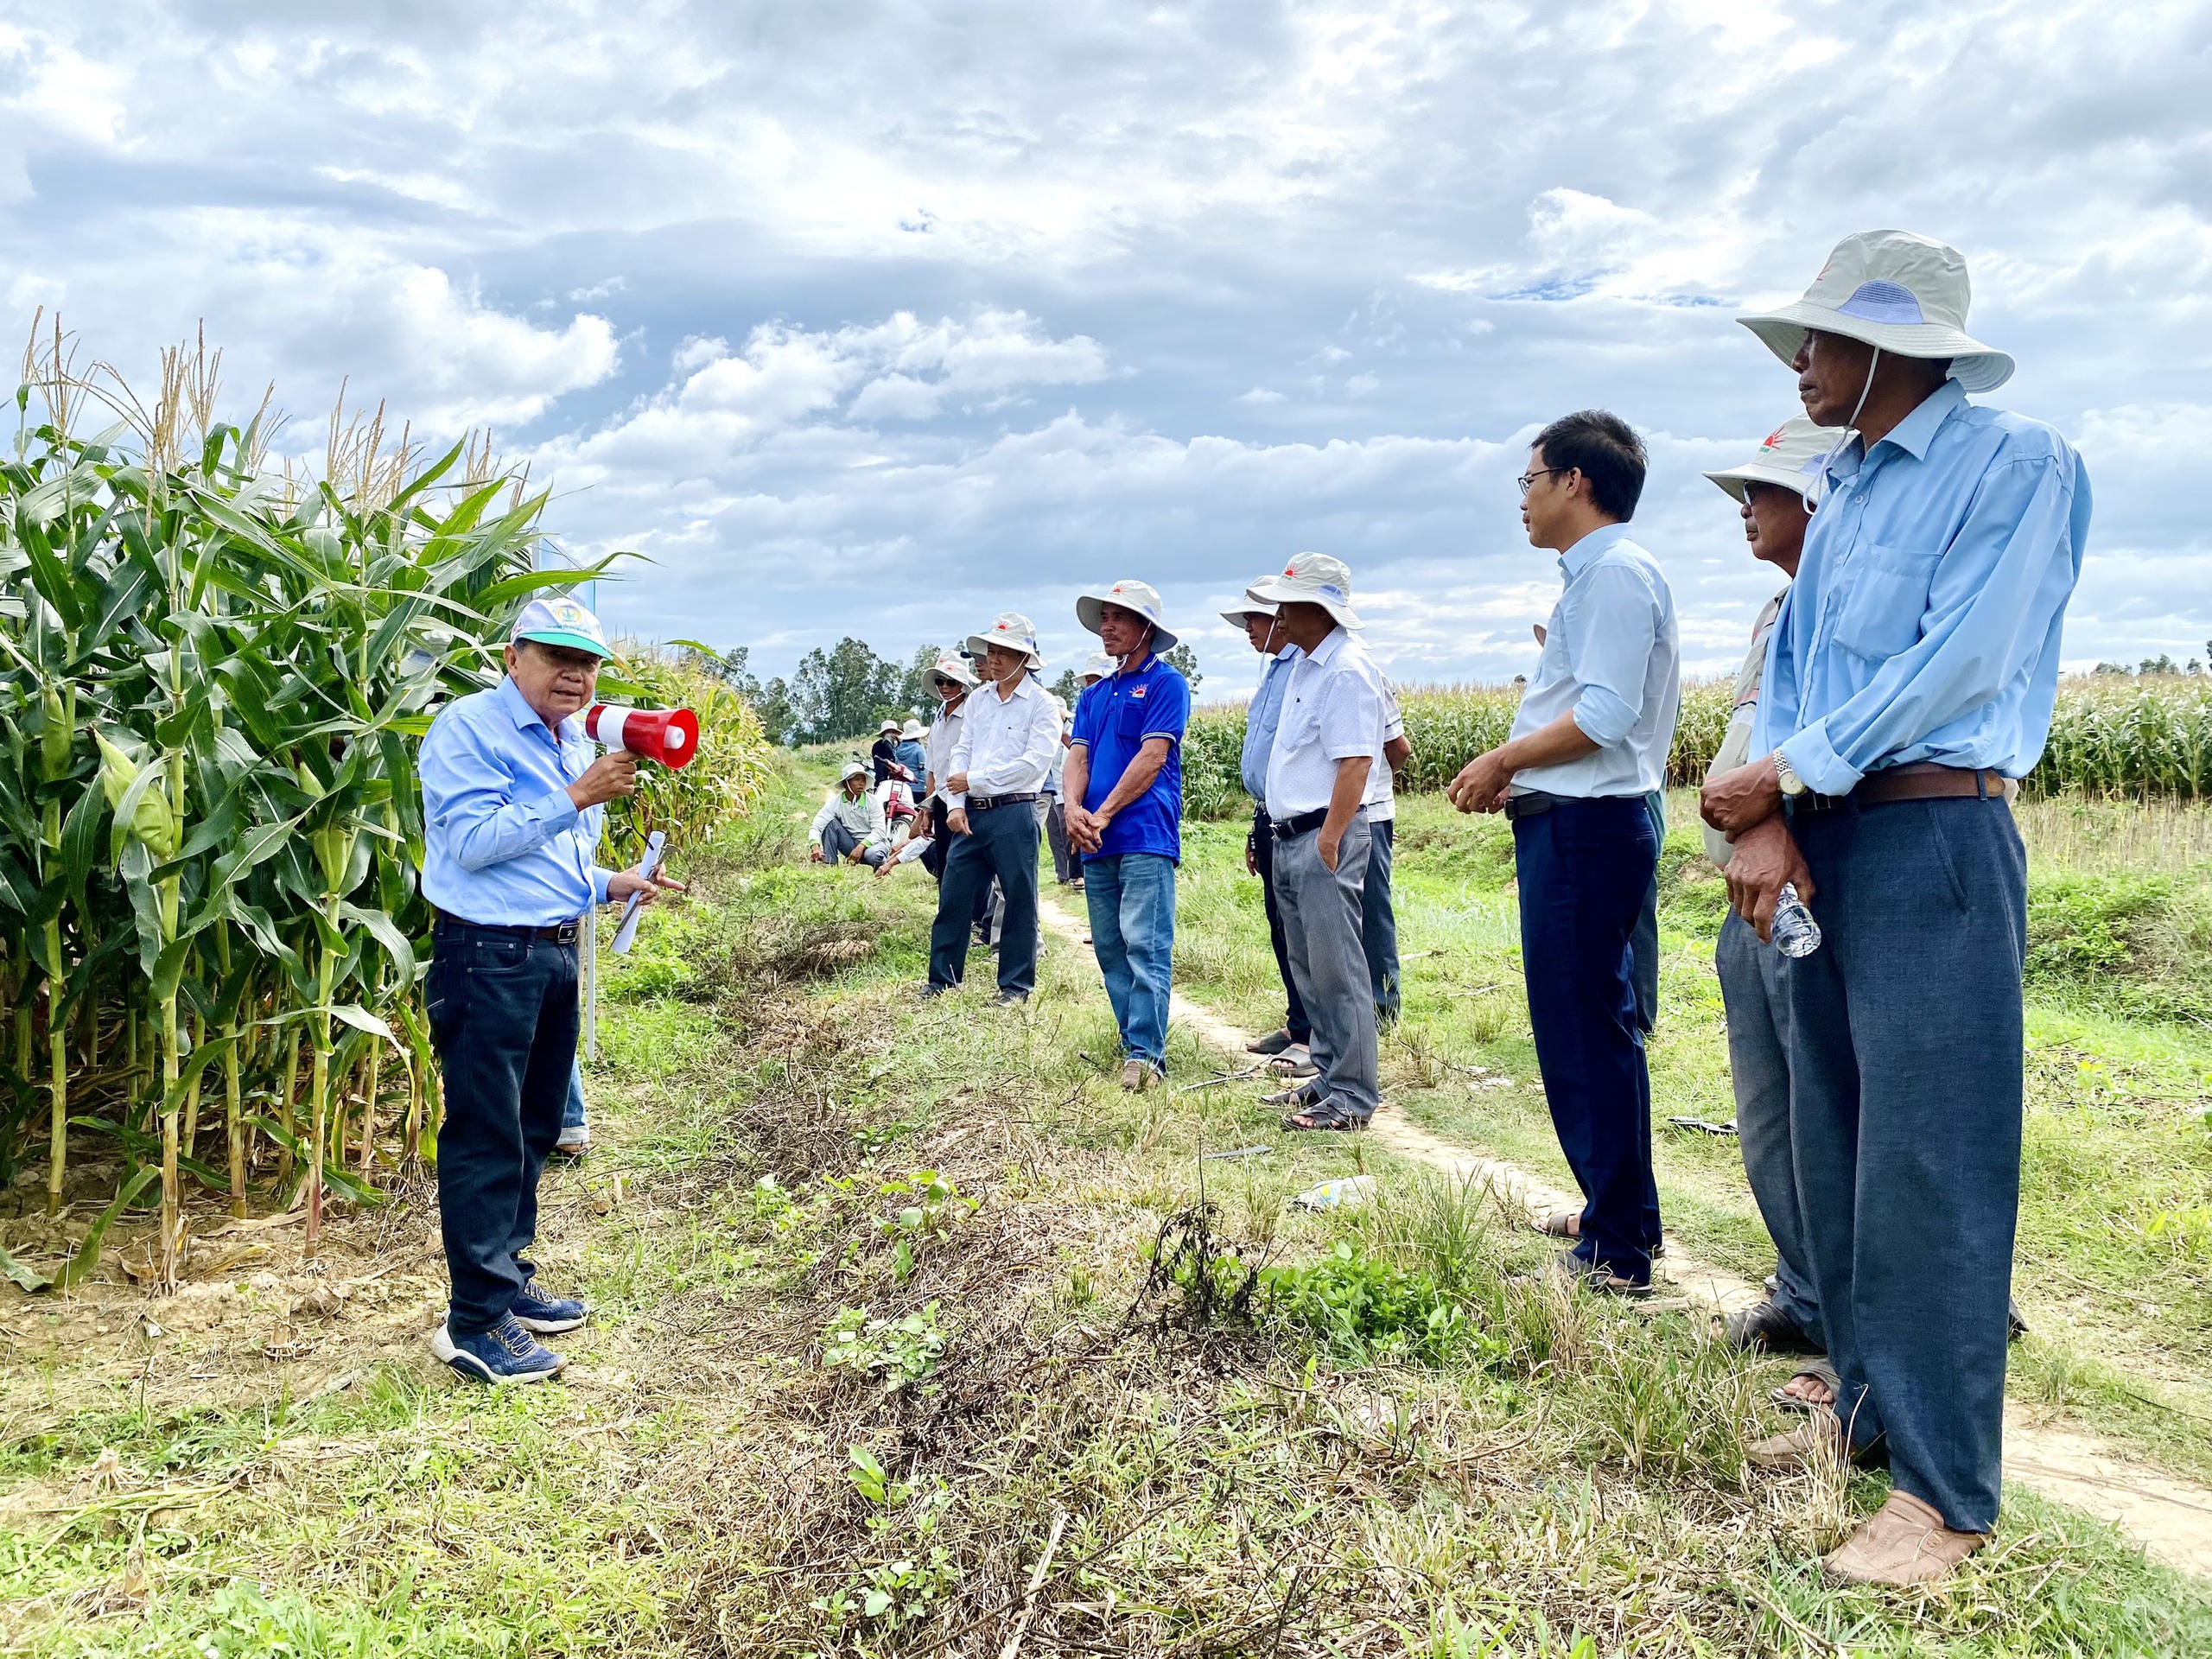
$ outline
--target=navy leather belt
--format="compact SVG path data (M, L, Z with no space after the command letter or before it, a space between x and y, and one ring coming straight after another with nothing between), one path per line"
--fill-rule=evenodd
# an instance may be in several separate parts
M442 929L464 929L504 936L572 945L578 942L582 925L581 918L547 926L482 924L454 916L441 910L435 912L438 926Z

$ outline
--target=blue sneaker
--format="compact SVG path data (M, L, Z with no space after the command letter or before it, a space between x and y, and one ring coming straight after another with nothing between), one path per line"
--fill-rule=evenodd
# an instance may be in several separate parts
M458 1374L493 1385L537 1383L560 1372L566 1361L536 1341L512 1316L505 1316L489 1332L456 1336L447 1324L440 1324L430 1342L434 1354Z
M534 1279L527 1281L510 1309L514 1321L527 1332L543 1335L569 1332L584 1325L588 1316L587 1306L579 1300L551 1296L538 1287Z

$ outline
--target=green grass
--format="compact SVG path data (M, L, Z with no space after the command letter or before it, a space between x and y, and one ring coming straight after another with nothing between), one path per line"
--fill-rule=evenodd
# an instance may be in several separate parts
M1681 1313L1625 1310L1510 1283L1544 1248L1475 1194L1354 1141L1284 1135L1247 1084L1131 1097L1109 1086L1111 1028L1086 955L1054 942L1026 1011L993 1008L983 983L934 1003L918 1001L927 879L805 869L790 861L815 772L787 761L769 807L700 870L701 901L651 919L634 957L610 970L591 1160L550 1178L542 1262L595 1303L563 1385L493 1395L447 1377L407 1329L380 1343L331 1328L353 1384L310 1401L272 1363L211 1402L192 1370L215 1366L221 1331L151 1338L120 1320L147 1307L127 1289L86 1293L98 1332L65 1342L10 1311L0 1389L0 1650L34 1655L998 1653L1038 1562L1058 1537L1023 1652L1255 1655L2175 1654L2212 1648L2212 1599L2099 1524L2012 1492L2000 1544L1945 1590L1913 1598L1834 1590L1814 1561L1884 1490L1750 1476L1740 1455L1766 1382ZM1446 1009L1392 1042L1393 1088L1441 1124L1468 1098L1502 1128L1532 1121L1511 1090L1466 1091L1462 1063L1520 1076L1527 1058L1516 988L1473 996L1510 943L1491 868L1439 842L1409 858L1408 889L1450 953L1418 960L1417 1005ZM1198 832L1182 933L1193 987L1238 1014L1263 991L1248 937L1258 912L1227 836ZM365 1296L370 1262L432 1247L421 1214L338 1221L328 1279ZM1218 1284L1267 1270L1243 1316L1195 1295L1196 1275L1150 1283L1155 1243L1174 1217ZM1372 1207L1316 1216L1285 1208L1291 1193L1365 1166L1384 1179ZM826 1364L825 1333L880 1322L848 1363ZM2069 1399L2110 1386L2080 1367L2040 1382ZM1212 1061L1179 1029L1170 1041L1179 1083ZM897 1348L901 1321L943 1332L942 1352ZM1703 1147L1715 1217L1728 1209L1720 1162ZM1678 938L1669 987L1695 981L1694 951ZM1206 1162L1199 1153L1255 1145L1265 1156Z

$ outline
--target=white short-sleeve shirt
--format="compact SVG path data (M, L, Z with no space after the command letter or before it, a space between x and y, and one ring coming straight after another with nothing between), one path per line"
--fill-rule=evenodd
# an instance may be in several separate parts
M1328 807L1340 760L1367 755L1381 764L1387 692L1382 677L1363 645L1339 626L1312 652L1294 662L1268 760L1266 804L1270 817L1278 821Z

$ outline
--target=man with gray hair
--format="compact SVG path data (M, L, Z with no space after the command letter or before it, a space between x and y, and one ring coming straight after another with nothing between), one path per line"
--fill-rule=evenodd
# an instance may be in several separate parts
M1800 302L1740 319L1794 373L1808 416L1837 434L1815 491L1821 497L1768 651L1751 762L1707 780L1702 816L1732 841L1727 882L1734 911L1768 939L1785 885L1815 910L1821 939L1788 964L1789 1113L1808 1255L1838 1384L1834 1410L1751 1450L1760 1465L1888 1457L1890 1499L1826 1564L1847 1580L1904 1585L1943 1579L1990 1538L1999 1512L2008 1298L2017 1218L2024 1096L2024 853L2005 788L2035 766L2050 728L2065 606L2078 577L2092 509L2088 481L2074 448L2050 426L1966 401L2009 378L2013 359L1966 334L1970 286L1961 255L1927 238L1881 230L1840 242Z
M1300 553L1279 576L1266 578L1247 591L1252 600L1276 605L1281 628L1300 653L1289 670L1264 782L1275 879L1291 968L1311 1025L1310 1052L1318 1074L1273 1098L1291 1109L1284 1127L1303 1130L1357 1130L1367 1125L1379 1104L1376 1007L1361 929L1370 838L1364 807L1370 775L1384 748L1385 694L1381 672L1350 631L1363 626L1352 608L1349 569L1325 554Z

